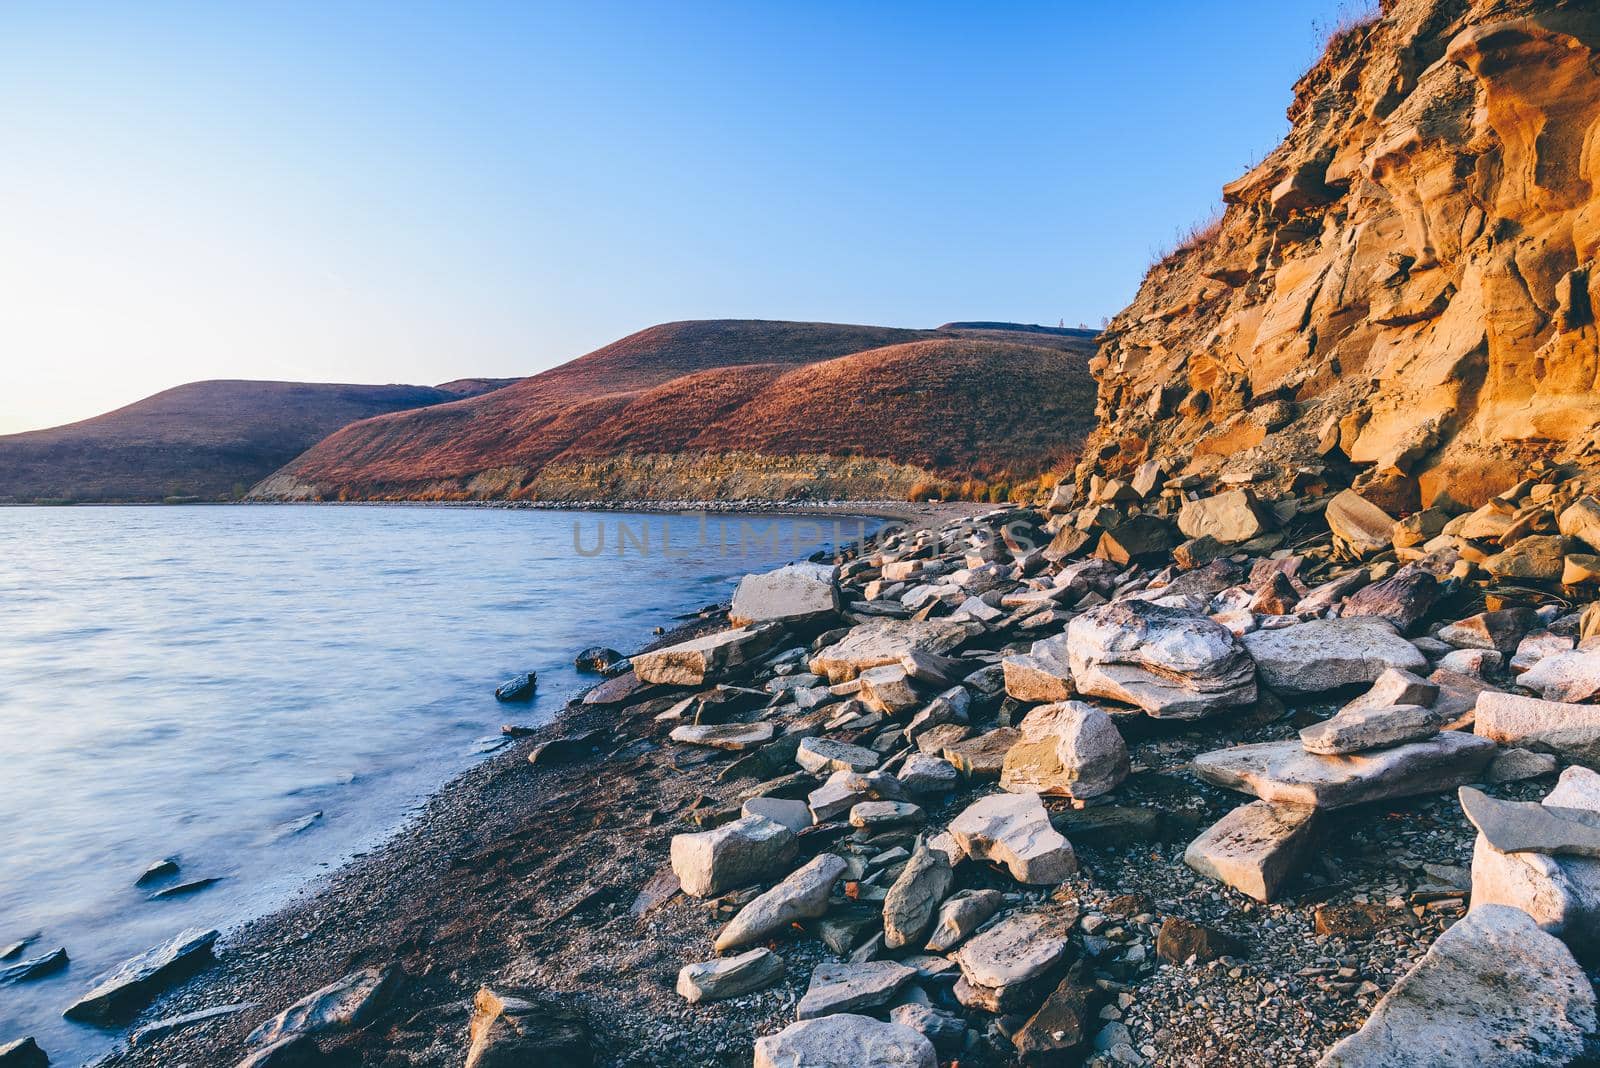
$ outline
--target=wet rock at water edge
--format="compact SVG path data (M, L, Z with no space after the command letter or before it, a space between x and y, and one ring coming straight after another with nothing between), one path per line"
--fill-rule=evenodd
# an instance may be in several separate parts
M768 987L782 978L785 971L784 963L778 955L762 946L738 955L685 965L678 973L676 991L691 1004L736 997Z
M358 1028L370 1021L384 1005L397 986L399 970L391 966L371 966L352 972L306 996L253 1030L246 1041L254 1045L270 1045L295 1036L315 1036L334 1031Z
M755 1043L753 1068L883 1068L938 1068L938 1059L933 1044L920 1033L902 1025L882 1022L863 1015L840 1013L818 1019L798 1021L777 1034L761 1037Z
M0 1044L0 1068L47 1068L50 1060L44 1051L31 1036Z
M29 981L52 974L64 968L70 961L64 946L47 953L5 965L0 967L0 986Z
M535 694L537 683L536 673L528 672L513 676L500 685L495 692L496 698L503 702L518 702L531 700Z
M590 1068L595 1062L591 1032L584 1014L578 1010L529 992L499 990L486 986L479 988L473 1002L468 1032L469 1045L464 1068L520 1068L534 1064L542 1068Z
M625 659L621 653L608 647L592 646L580 651L575 658L575 668L581 672L610 675Z
M95 986L66 1009L63 1014L67 1019L102 1024L118 1023L139 1011L165 987L198 971L213 960L212 948L219 935L218 930L187 929L168 941L129 960L100 979Z
M204 877L187 881L163 888L149 895L150 900L162 900L188 896L206 889L221 881L223 877Z
M145 887L157 882L173 877L179 872L178 857L167 857L150 864L135 881L135 887Z
M253 1003L239 1002L211 1007L155 1020L136 1029L128 1039L132 1046L146 1045L159 1039L197 1025L234 1015L254 1007Z

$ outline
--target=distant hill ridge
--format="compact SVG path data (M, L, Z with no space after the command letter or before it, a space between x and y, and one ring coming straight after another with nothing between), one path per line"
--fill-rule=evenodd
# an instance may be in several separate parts
M496 392L453 403L367 419L335 432L259 485L251 496L270 499L665 499L727 497L902 496L916 484L1032 475L1071 462L1092 421L1093 387L1086 363L1093 347L1084 332L995 324L918 330L855 325L754 320L707 320L660 324Z

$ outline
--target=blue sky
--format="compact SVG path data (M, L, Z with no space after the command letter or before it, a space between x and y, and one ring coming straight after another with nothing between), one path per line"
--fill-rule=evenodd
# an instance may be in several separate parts
M10 0L0 6L0 155L0 433L85 417L186 380L222 377L433 383L460 376L530 374L658 321L716 317L788 318L923 326L969 318L1096 324L1128 302L1151 255L1218 202L1218 190L1282 138L1291 85L1318 53L1317 25L1339 15L1338 0L1193 0L1119 4L773 3L81 3Z

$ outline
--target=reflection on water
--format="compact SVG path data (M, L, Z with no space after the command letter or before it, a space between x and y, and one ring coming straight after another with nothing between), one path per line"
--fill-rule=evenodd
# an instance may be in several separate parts
M727 597L736 577L812 551L794 537L833 539L834 528L801 520L629 516L453 508L284 506L40 509L0 509L0 823L6 830L0 869L0 947L37 931L44 936L25 955L65 946L73 963L49 979L0 988L0 1043L32 1033L57 1064L76 1064L101 1053L118 1037L61 1021L58 1014L99 972L189 926L226 926L281 902L296 886L386 834L426 794L475 759L502 722L547 719L583 681L570 666L576 650L598 643L628 651L678 614ZM218 876L222 881L195 894L155 901L133 883L148 865L168 855L181 859L183 880ZM540 672L539 696L531 707L498 705L491 691L504 676L532 668Z

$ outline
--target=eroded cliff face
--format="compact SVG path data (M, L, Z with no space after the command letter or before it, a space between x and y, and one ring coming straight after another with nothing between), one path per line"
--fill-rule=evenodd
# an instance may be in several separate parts
M1261 164L1225 188L1222 222L1151 269L1134 303L1111 323L1096 361L1100 424L1086 451L1079 477L1128 478L1140 465L1156 459L1164 474L1255 480L1284 489L1335 475L1404 510L1443 496L1477 505L1539 459L1595 462L1600 416L1600 353L1591 294L1600 220L1600 3L1498 0L1393 0L1377 20L1342 34L1296 87L1290 135Z

